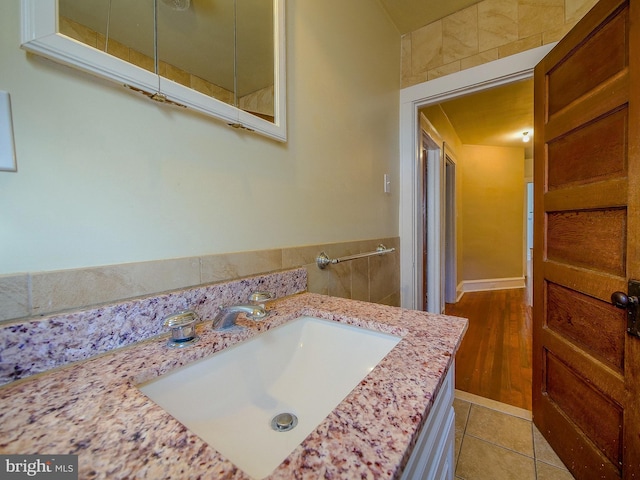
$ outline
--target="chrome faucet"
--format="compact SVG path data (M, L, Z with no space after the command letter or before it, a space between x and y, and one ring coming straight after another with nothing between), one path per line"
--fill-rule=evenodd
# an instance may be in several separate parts
M241 313L245 313L248 318L252 320L263 320L267 315L267 311L260 305L234 305L230 306L220 306L213 320L213 324L212 325L214 330L225 330L236 326L236 322L237 316Z

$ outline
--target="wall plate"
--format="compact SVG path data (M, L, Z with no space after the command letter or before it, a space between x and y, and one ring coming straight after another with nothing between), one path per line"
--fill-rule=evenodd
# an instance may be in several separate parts
M14 139L11 108L9 92L0 91L0 171L8 171L13 172L17 171L17 164L16 160Z

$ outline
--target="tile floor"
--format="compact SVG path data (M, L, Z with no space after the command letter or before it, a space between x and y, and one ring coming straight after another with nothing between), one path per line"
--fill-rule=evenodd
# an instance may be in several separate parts
M532 412L457 390L454 403L456 430L455 459L456 463L455 480L573 480L574 477L570 474L531 421Z

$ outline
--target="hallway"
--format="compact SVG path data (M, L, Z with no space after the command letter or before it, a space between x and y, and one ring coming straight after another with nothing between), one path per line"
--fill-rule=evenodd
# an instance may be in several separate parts
M456 389L527 410L531 411L532 373L532 330L531 309L526 304L526 289L509 289L466 293L457 304L446 304L445 314L469 318L469 327L456 358Z

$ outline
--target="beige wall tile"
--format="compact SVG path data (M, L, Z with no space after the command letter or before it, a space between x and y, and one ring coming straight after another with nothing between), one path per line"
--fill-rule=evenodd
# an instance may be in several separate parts
M289 268L302 265L306 267L308 274L308 288L310 292L393 305L400 305L398 252L382 257L368 257L328 266L322 270L317 267L314 259L323 250L331 259L355 254L375 251L378 245L382 243L389 248L399 248L399 241L396 237L382 239L300 247L283 250L283 268ZM375 291L376 299L370 292Z
M443 28L443 63L447 64L452 62L475 54L479 52L478 33L478 9L477 4L467 8L446 17L442 20Z
M344 298L352 298L351 280L352 278L352 262L346 262L330 266L327 270L329 274L329 295Z
M199 285L285 269L302 267L306 268L308 276L308 291L399 306L400 300L398 252L382 257L370 257L332 265L323 270L318 268L314 259L323 250L332 258L372 251L382 242L388 247L399 248L399 238L388 238L260 251L244 252L151 262L145 262L83 269L35 273L29 274L0 277L0 306L3 315L0 320L8 320L34 315L50 314L72 309L76 309Z
M64 35L74 39L92 47L97 49L97 33L83 25L68 19L64 17L60 17L59 22L59 32Z
M375 303L383 304L384 305L400 307L401 305L401 298L400 293L399 291L395 293L386 297Z
M564 0L518 0L518 15L519 37L524 38L529 37L536 34L540 34L545 31L556 28L564 24Z
M208 283L221 281L274 271L282 269L282 250L278 249L269 250L250 252L243 252L206 256L201 258L202 279L202 283Z
M331 281L331 272L326 269L324 270L319 269L315 264L305 265L307 272L307 281L308 283L307 288L309 292L328 295Z
M185 86L189 87L191 83L191 75L187 72L179 68L165 62L160 62L159 71L160 69L160 75L168 79Z
M365 301L370 301L369 282L370 277L368 260L366 258L352 261L351 297L353 299Z
M325 245L309 245L307 246L287 248L282 250L282 265L284 269L293 268L304 265L316 264L316 258L321 252L326 250L329 246Z
M26 317L30 315L29 302L29 278L27 274L21 274L17 275L8 275L0 276L0 321L18 318Z
M498 48L494 48L460 60L460 69L463 70L496 60L500 57L498 57L499 52Z
M541 46L542 44L542 34L538 34L527 38L524 38L515 42L499 47L499 58L503 58L512 55Z
M399 258L398 251L382 256L369 257L369 268L372 273L370 277L370 301L374 302L378 302L383 299L392 294L397 290L395 286L399 284L399 278L397 272L399 273Z
M412 44L411 51L411 71L412 75L426 71L429 69L443 64L443 28L442 21L439 20L411 33L411 40Z
M546 31L542 35L542 44L548 44L554 42L558 42L574 27L575 23L568 23L556 28Z
M265 115L274 116L274 89L273 85L244 96L239 99L239 107L244 110Z
M228 104L234 105L234 94L230 91L218 86L199 77L191 74L190 79L191 88L211 97L215 98Z
M424 82L428 80L428 71L425 71L407 78L403 77L401 80L401 88L404 88Z
M402 54L401 87L405 88L501 58L557 41L564 37L571 27L591 9L598 0L483 0L475 5L403 36L402 41Z
M133 64L146 70L151 72L155 72L155 62L153 58L143 54L135 50L130 49L129 56L129 61Z
M581 19L597 2L597 0L565 0L565 23L574 23Z
M400 284L399 272L400 274L399 261L400 257L399 252L399 242L395 239L387 239L382 242L388 248L396 248L395 252L380 256L369 257L370 284L369 288L370 294L370 301L380 303L385 299L399 291L395 286Z
M481 52L518 40L518 4L513 0L484 0L477 5L478 11L478 40L480 53Z
M428 80L431 80L454 73L460 71L460 61L457 61L432 69L428 71Z
M97 33L97 48L102 51L105 51L111 55L126 61L129 62L130 50L127 46L123 44L112 39L109 39L107 47L106 42L106 38L103 34Z
M126 264L85 269L38 273L32 274L32 314L36 315L62 311L67 309L83 307L196 285L200 284L200 266L197 258Z

